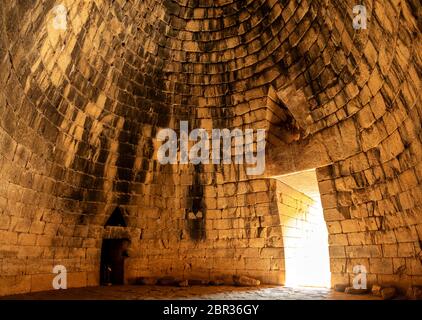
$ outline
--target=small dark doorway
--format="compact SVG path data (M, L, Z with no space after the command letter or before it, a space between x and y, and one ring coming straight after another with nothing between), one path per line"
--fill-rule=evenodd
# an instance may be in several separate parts
M127 256L127 248L129 244L129 239L105 239L102 244L101 259L100 279L102 285L120 285L124 284L124 261Z

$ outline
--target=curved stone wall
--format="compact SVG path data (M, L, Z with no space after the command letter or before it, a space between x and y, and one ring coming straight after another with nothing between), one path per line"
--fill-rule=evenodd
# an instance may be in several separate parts
M366 264L371 282L394 283L404 287L422 282L421 248L422 158L420 79L421 70L420 11L416 1L366 1L368 27L365 31L352 29L354 1L204 0L169 0L121 1L89 0L56 2L49 1L7 2L0 9L0 294L51 289L52 267L58 263L68 268L70 286L98 285L101 239L125 235L131 239L126 274L128 282L140 276L227 277L233 274L249 274L269 283L283 283L282 237L274 182L267 177L317 167L325 217L330 235L330 252L333 283L351 281L355 264ZM190 128L267 128L267 172L261 177L246 176L243 165L159 165L156 154L159 143L155 136L161 128L178 128L181 120L188 120ZM117 206L121 208L128 227L124 231L103 226Z

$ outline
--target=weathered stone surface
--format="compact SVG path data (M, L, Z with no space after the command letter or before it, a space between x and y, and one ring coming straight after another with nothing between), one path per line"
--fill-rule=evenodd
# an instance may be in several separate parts
M382 288L380 285L374 284L371 289L372 294L373 294L377 296L381 296L381 292Z
M356 289L352 287L348 287L345 289L345 293L349 294L358 295L367 294L369 290L367 289Z
M340 293L324 288L296 288L275 286L264 286L258 287L253 290L245 290L230 286L203 286L175 287L170 290L166 287L154 286L129 286L126 290L122 290L122 287L113 287L107 288L101 287L70 289L28 293L28 294L0 297L0 300L4 299L11 300L21 299L30 300L55 300L59 299L64 300L87 299L85 298L100 300L113 300L118 299L123 300L134 299L132 300L148 299L168 300L193 299L204 299L208 300L212 295L213 299L224 300L283 300L288 299L307 300L311 298L315 300L355 300L356 296L348 295L344 293ZM358 298L369 300L380 300L380 298L369 295L363 295Z
M179 283L175 278L170 276L166 276L166 277L159 278L157 283L160 285L167 286L177 285Z
M189 279L188 281L189 285L208 285L208 280L198 279Z
M396 296L397 292L396 288L392 287L386 287L388 288L383 288L381 291L381 297L384 299L382 300L387 300L392 299Z
M233 276L233 283L234 281L235 285L242 286L259 286L260 284L260 280L259 280L244 276Z
M209 285L214 286L220 286L225 284L225 281L220 279L215 279L217 280L211 280L209 283Z
M335 284L334 286L334 290L337 292L345 292L345 291L348 286L348 284Z
M188 280L184 280L179 282L178 281L178 286L181 287L188 287L190 284Z
M418 300L422 300L422 286L412 286L407 290L406 295L409 299Z
M420 66L421 56L420 25L413 0L379 1L367 8L372 18L367 31L352 29L353 13L345 14L343 0L311 1L251 1L223 0L179 1L61 1L67 12L63 16L50 0L32 1L3 1L0 19L0 295L50 289L53 264L65 265L75 287L100 284L101 256L104 240L129 239L131 244L125 249L124 283L137 281L140 275L157 279L166 275L179 279L225 279L232 274L244 274L266 283L283 284L286 280L286 251L295 247L293 233L304 233L305 228L314 226L308 198L281 186L273 177L316 167L328 233L333 284L347 282L354 277L353 266L363 264L369 280L403 290L421 283L420 253L422 190L421 85ZM247 176L246 164L159 164L157 153L161 144L156 135L161 128L180 129L180 120L187 120L190 128L266 129L266 171L260 176ZM115 210L121 210L122 220L111 226L105 226Z
M154 277L141 277L139 280L139 284L146 285L156 285L158 281L158 279Z

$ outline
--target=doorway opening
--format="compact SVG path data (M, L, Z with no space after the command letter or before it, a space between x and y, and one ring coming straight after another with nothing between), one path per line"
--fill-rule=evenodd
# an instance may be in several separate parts
M287 175L275 177L282 185L281 197L285 203L282 203L280 209L280 217L282 229L285 263L285 285L294 287L298 286L321 287L330 287L331 281L327 227L324 219L317 179L315 169Z
M124 284L124 265L125 259L128 255L127 250L129 243L129 239L104 239L102 244L100 270L100 283L103 285L120 285Z

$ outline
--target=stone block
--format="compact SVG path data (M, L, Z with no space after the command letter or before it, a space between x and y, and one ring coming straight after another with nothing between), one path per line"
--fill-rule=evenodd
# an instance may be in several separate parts
M335 284L334 286L334 290L338 292L345 292L345 291L348 286L348 284Z
M344 292L348 294L355 295L359 295L366 294L368 293L368 289L356 289L352 287L347 287Z
M377 296L381 296L381 292L382 288L380 285L374 284L371 289L372 294Z
M381 296L383 300L389 300L394 298L397 294L396 288L392 287L386 287L388 288L383 288L381 291Z
M234 281L235 285L242 286L259 286L260 284L260 280L255 279L245 276L233 276L233 283Z

